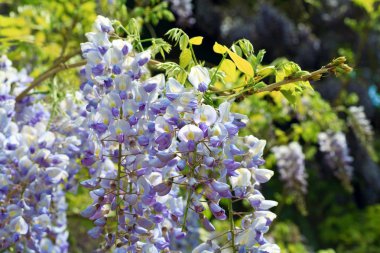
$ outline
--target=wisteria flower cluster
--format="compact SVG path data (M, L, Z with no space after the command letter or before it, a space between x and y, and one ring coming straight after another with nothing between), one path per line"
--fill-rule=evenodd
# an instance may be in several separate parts
M335 132L337 133L329 132L321 132L318 136L318 140L320 147L320 151L323 152L326 162L331 169L333 169L334 174L342 183L348 190L351 190L351 180L353 172L353 168L351 165L353 158L349 155L349 151L345 135L341 132Z
M172 11L178 16L177 22L182 26L190 26L194 25L195 21L195 19L193 16L193 4L192 0L167 0L171 3L171 7Z
M284 182L284 187L287 192L296 196L303 197L307 192L307 173L305 170L305 158L301 145L297 142L292 142L287 145L278 146L271 148L276 158L277 162L277 166L279 170L280 176L280 180Z
M348 108L349 112L350 112L349 123L354 129L356 133L360 135L359 138L362 136L364 137L365 141L372 141L374 133L373 132L372 126L366 115L364 111L364 107L362 106L352 106Z
M29 96L16 103L15 96L31 79L27 77L25 71L18 72L4 55L0 61L0 204L0 249L8 249L12 247L18 252L67 252L68 248L66 224L66 208L64 182L69 179L69 157L64 153L58 151L60 143L56 134L48 130L47 125L51 114L39 103L37 98Z
M89 233L93 238L104 237L103 249L112 249L116 252L170 252L178 241L187 237L188 220L191 215L208 231L215 231L214 226L204 213L208 208L217 220L229 220L230 229L224 242L211 238L197 246L193 245L193 252L219 252L233 248L233 252L279 252L278 246L269 242L263 237L276 215L268 210L278 202L265 199L258 187L269 180L274 172L258 167L264 163L262 156L265 141L252 136L238 137L239 130L245 127L246 116L230 112L230 102L222 102L217 109L204 103L203 96L211 82L208 69L199 65L192 67L186 82L182 83L173 78L166 79L162 74L151 77L147 68L151 55L149 51L136 52L128 40L120 39L111 39L114 29L109 19L99 16L95 22L94 31L87 34L88 42L81 44L83 56L88 62L82 73L84 79L81 90L87 104L86 124L88 129L88 146L83 152L82 165L88 168L92 178L80 183L89 189L93 203L81 213L95 223ZM239 201L248 201L253 208L252 212L244 216L240 226L234 225L232 201ZM228 204L228 211L221 201L225 199Z

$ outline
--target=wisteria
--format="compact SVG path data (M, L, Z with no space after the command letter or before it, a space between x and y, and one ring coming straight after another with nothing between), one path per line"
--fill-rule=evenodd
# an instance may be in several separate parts
M305 170L305 157L301 145L297 142L292 142L287 145L278 146L271 148L276 158L277 162L277 166L279 170L280 180L284 182L284 188L286 193L296 196L298 201L302 201L303 196L307 193L307 173Z
M370 121L368 120L366 115L364 111L364 107L362 106L352 106L348 108L350 115L349 119L349 123L354 130L358 137L363 139L364 142L368 141L371 142L373 138L373 130Z
M333 171L334 175L341 181L343 185L346 189L351 190L351 180L353 171L353 167L351 165L353 158L349 155L349 151L345 135L341 132L335 132L337 133L329 132L321 132L318 136L318 140L320 147L320 151L324 153L325 160L328 165Z
M6 249L12 247L18 252L68 252L66 224L66 210L67 206L65 200L64 183L68 178L69 157L64 153L58 152L59 141L56 134L48 130L47 126L50 115L43 105L38 102L38 98L29 96L18 103L15 102L15 97L21 89L25 88L25 84L31 81L27 76L25 71L19 72L11 66L11 62L3 55L0 62L0 116L1 120L0 129L0 236L0 249Z
M185 26L190 26L194 24L195 23L195 19L193 16L193 5L192 0L168 0L171 4L171 8L173 12L177 15L177 21L180 25Z
M193 252L219 252L223 249L232 248L234 252L279 252L278 246L269 242L263 237L276 215L268 210L278 202L265 199L258 189L259 185L268 181L273 174L270 170L258 168L264 163L262 156L265 141L252 136L238 137L239 129L244 128L247 118L243 115L230 112L230 102L222 102L217 109L204 103L203 95L211 81L208 69L199 65L192 67L185 85L172 77L166 80L164 75L149 76L148 66L151 56L149 51L136 52L128 40L118 39L111 40L110 34L114 32L111 21L99 16L96 21L93 32L87 34L88 42L81 44L83 56L88 62L82 73L84 81L80 88L87 103L86 125L90 129L87 149L83 151L82 165L87 167L92 177L81 184L89 189L93 203L83 211L82 215L94 221L94 227L89 231L90 237L104 237L103 249L112 249L116 252L169 252L179 240L186 239L190 216L195 216L200 224L208 231L215 231L214 225L203 213L208 208L217 220L228 220L229 225L228 240L223 242L212 238L194 248ZM234 223L232 201L248 201L255 210L244 218L240 228ZM225 198L228 203L228 212L221 202Z

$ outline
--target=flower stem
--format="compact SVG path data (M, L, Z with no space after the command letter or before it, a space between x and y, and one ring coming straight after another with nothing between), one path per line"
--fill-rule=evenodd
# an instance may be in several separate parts
M184 219L182 225L182 231L183 233L186 229L186 223L188 212L190 208L191 198L192 193L190 191L187 198L186 208L185 206L185 208Z
M234 253L238 252L236 251L235 242L235 226L233 216L233 212L232 199L229 199L228 202L228 206L229 218L231 234L232 252Z
M117 180L117 184L116 203L116 232L115 243L117 243L117 240L119 236L119 211L120 193L120 188L121 174L121 170L122 152L122 143L119 143L118 150L118 163ZM123 115L123 111L121 106L120 108L120 119L122 119Z
M222 58L219 64L218 65L216 70L211 79L209 87L210 85L211 87L214 83L216 78L217 73L219 70L221 66L227 55L227 53L224 53Z
M198 65L197 59L195 53L191 44L189 46L193 59L195 64Z
M187 199L185 210L183 223L182 226L182 231L183 233L186 229L186 223L188 212L190 208L191 199L192 193L190 190ZM195 149L193 159L192 165L190 169L190 178L193 178L194 176L194 172L196 164L197 154L197 145L195 145Z
M117 204L116 209L116 240L118 239L118 235L119 217L119 207L120 195L119 197L120 191L120 186L121 162L121 158L122 146L123 145L119 144L119 148L118 149L119 153L118 158L118 166L117 179L117 183L116 204Z

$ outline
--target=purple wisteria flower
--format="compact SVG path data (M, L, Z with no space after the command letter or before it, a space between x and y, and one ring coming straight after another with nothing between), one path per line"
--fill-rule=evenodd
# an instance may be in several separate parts
M364 108L363 106L352 106L348 108L349 112L349 115L348 122L353 129L357 137L362 140L363 143L372 142L374 134L372 126L365 113Z
M305 170L305 157L302 151L301 145L297 142L293 142L288 145L277 146L272 149L277 161L277 166L279 170L280 176L280 180L285 183L285 189L291 193L297 193L303 195L307 194L307 174Z
M0 116L1 120L0 131L0 249L6 251L10 249L20 252L68 252L66 221L66 210L67 206L65 201L64 184L68 179L69 156L59 152L60 143L57 134L49 130L47 126L50 115L44 106L39 102L38 98L29 96L16 103L15 97L31 79L26 77L24 71L20 72L13 68L9 60L4 55L0 61Z
M185 26L191 26L195 23L195 19L193 16L193 5L192 0L168 0L171 4L171 8L173 12L177 15L178 18L177 21L180 25Z
M236 239L233 246L243 251L268 252L279 252L278 246L267 241L264 236L276 215L268 210L278 202L265 199L259 190L260 184L268 181L274 172L258 167L264 163L262 156L265 142L253 136L242 137L238 136L239 130L245 126L247 116L230 112L231 104L227 102L221 103L217 109L204 103L203 96L210 83L210 76L207 68L200 66L192 67L187 80L192 86L185 85L173 78L166 80L163 74L151 77L147 66L151 57L149 51L136 52L127 40L112 40L109 33L113 29L101 27L111 22L102 17L97 18L94 32L87 34L88 42L82 44L82 52L87 64L82 72L85 79L81 87L82 94L87 103L86 124L88 130L88 144L81 163L89 169L92 178L82 182L82 186L92 189L90 193L93 203L83 211L82 215L94 221L94 228L89 231L90 237L104 237L103 249L111 249L115 252L168 252L178 246L179 240L188 238L189 219L196 217L206 230L211 231L216 229L203 213L206 209L210 209L215 219L226 220L232 213L220 204L222 199L248 201L255 211L247 217L243 228L231 228L230 234ZM211 238L212 243L202 243L199 247L193 246L194 252L216 252L227 245Z
M342 183L344 187L348 190L352 190L351 181L353 171L353 167L351 165L353 158L349 155L349 151L345 135L341 132L335 132L337 133L329 132L321 132L318 136L318 141L320 146L320 150L324 155L325 160L328 166L332 169L334 174Z

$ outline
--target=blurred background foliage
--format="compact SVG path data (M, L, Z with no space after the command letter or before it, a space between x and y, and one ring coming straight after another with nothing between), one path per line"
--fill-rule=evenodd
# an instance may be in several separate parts
M372 0L277 0L257 1L235 0L138 0L134 1L108 0L37 1L33 0L0 0L0 54L7 54L17 67L24 68L35 78L54 66L76 62L81 59L79 43L85 41L85 33L91 30L92 24L98 14L119 20L124 26L134 17L143 38L163 37L168 29L179 26L191 37L201 35L205 37L202 45L194 49L197 55L209 66L218 64L221 56L211 53L215 40L227 46L243 37L253 44L256 58L250 60L258 62L256 71L265 71L276 76L267 78L271 82L288 75L289 67L315 71L335 57L345 56L354 70L349 76L323 79L313 85L314 91L308 88L302 91L303 97L297 100L285 92L278 91L268 94L248 95L232 108L237 112L247 114L250 120L246 132L267 140L266 167L275 170L275 178L264 190L268 195L281 203L275 212L278 216L271 231L272 238L280 245L282 252L291 253L299 252L342 253L380 252L380 191L379 142L380 116L380 74L379 70L380 62L380 1ZM276 157L271 148L292 142L300 143L306 160L305 165L307 175L307 195L288 192L279 176ZM349 183L334 176L334 170L324 160L318 141L318 134L323 132L344 133L348 142L353 172L352 179ZM96 248L96 243L88 238L86 231L93 225L78 214L89 202L86 190L79 187L77 191L68 195L69 208L68 212L71 248L71 252L90 252ZM80 81L76 70L67 70L57 74L38 87L38 92L47 93L47 100L54 112L59 113L59 102L68 92L72 92L79 87ZM217 87L223 89L237 88L242 82L236 70L226 59L220 69L228 77L226 83L216 83ZM166 59L179 62L180 50L175 47ZM362 106L368 121L366 121L354 106ZM78 176L78 180L88 177L83 170ZM298 62L299 66L288 61Z

